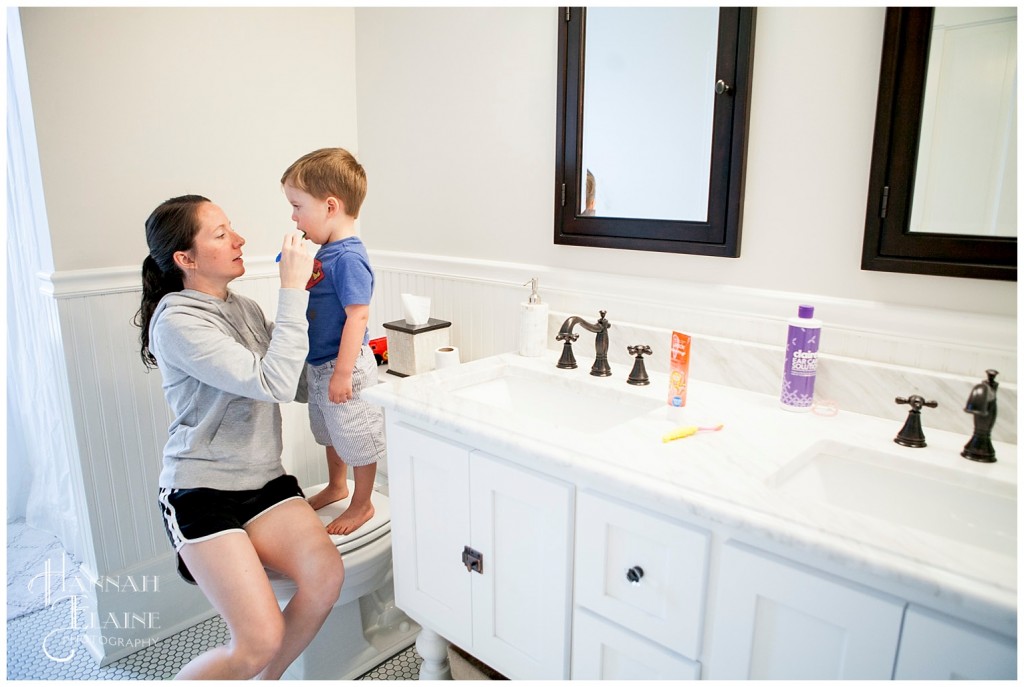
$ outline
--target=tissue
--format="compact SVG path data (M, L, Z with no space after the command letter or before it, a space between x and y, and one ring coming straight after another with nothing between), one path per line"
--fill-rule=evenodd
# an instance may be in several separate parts
M402 293L401 298L405 322L410 325L421 325L428 324L431 298Z

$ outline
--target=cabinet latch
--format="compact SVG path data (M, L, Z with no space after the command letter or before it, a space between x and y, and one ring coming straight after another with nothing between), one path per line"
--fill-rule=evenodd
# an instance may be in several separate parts
M465 545L462 555L462 561L468 572L476 572L482 574L483 561L483 557L481 553Z

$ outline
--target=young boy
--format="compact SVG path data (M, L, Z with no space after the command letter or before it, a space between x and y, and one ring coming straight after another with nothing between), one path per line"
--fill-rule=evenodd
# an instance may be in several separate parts
M350 152L340 148L323 148L301 157L286 170L281 179L286 198L292 206L292 219L309 240L321 246L315 258L313 272L306 289L310 290L308 310L310 348L307 359L308 407L312 431L318 444L325 446L330 481L322 491L308 499L315 511L328 504L348 497L347 465L353 466L354 490L349 507L326 527L330 534L348 534L372 518L374 510L371 500L377 461L386 453L382 409L360 399L360 391L377 383L377 369L374 355L369 346L367 326L374 276L364 245L355 233L355 222L366 192L365 172Z

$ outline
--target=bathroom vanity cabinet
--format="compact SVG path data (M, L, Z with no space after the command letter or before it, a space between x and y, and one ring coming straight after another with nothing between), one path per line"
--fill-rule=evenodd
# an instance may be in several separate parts
M1006 572L1016 560L976 550L994 571L978 567L955 542L935 543L897 525L826 510L780 493L770 478L804 448L783 445L799 426L809 444L838 433L888 436L891 426L857 416L813 425L814 418L778 414L773 399L745 398L721 389L725 401L750 429L667 446L660 441L660 414L645 415L619 430L550 430L489 407L500 387L462 398L450 391L512 373L498 363L482 361L371 390L386 409L396 604L423 626L434 664L441 664L445 639L512 679L1011 679L1016 677L1016 594ZM931 432L928 450L912 454L937 461L963 439ZM1015 447L1003 448L1003 479L1015 489ZM584 371L561 391L575 393L591 382ZM989 469L972 464L961 469L969 476ZM875 452L898 450L864 440ZM715 389L697 389L710 400ZM513 358L509 366L534 364Z
M526 468L420 427L393 411L387 416L396 604L417 621L512 679L892 679L993 679L1015 677L1016 640L911 603L897 596L752 547L709 523L707 527L670 518ZM714 540L721 538L715 575L708 564ZM478 571L470 558L462 559L467 548L480 555Z
M484 453L388 418L389 471L396 605L415 618L424 618L429 628L509 677L535 679L568 676L573 490L570 484L527 471Z

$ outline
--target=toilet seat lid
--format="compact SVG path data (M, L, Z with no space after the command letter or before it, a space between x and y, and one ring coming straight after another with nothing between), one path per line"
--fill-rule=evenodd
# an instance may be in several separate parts
M374 489L371 499L375 512L371 519L353 532L345 535L329 535L331 539L341 554L357 549L376 540L390 532L390 506L388 497ZM351 500L351 496L354 492L354 484L352 480L348 480L349 494L348 498L327 505L315 512L325 526L346 510ZM327 485L323 484L313 486L303 489L307 496L314 495Z

